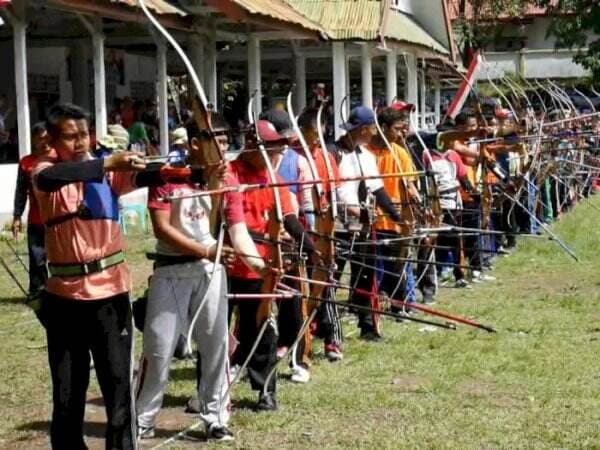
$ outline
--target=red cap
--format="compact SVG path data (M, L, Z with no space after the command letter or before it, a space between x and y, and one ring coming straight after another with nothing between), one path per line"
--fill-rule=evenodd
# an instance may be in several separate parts
M265 142L271 142L276 141L285 140L285 137L278 133L274 125L270 122L266 120L257 120L257 126L258 134L261 140Z
M415 109L415 105L410 103L407 103L402 101L398 101L391 104L390 107L391 108L397 111L412 111Z
M495 114L496 118L500 119L504 119L509 118L512 116L512 112L510 110L499 107L496 107L495 112Z

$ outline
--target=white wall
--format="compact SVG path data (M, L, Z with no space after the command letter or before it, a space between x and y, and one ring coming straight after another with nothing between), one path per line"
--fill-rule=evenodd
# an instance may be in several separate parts
M588 74L583 67L573 62L574 51L566 50L524 50L522 53L522 59L519 52L486 52L485 57L487 63L477 76L478 79L487 79L486 70L491 78L497 78L505 73L511 73L518 74L522 69L523 75L527 78L574 78L583 77Z
M445 18L442 0L410 0L410 9L415 20L435 39L442 44L445 48L450 49L450 44L448 36L448 32Z
M0 189L4 194L0 196L0 226L12 219L14 199L14 193L15 191L18 168L18 164L0 164ZM24 213L24 220L26 220L26 216Z

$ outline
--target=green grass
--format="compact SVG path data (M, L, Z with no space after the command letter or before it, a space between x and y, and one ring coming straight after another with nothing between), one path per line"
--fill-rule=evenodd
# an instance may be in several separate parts
M315 345L316 358L311 383L305 386L293 385L283 378L279 385L280 410L276 413L258 414L243 406L255 400L255 396L243 382L232 390L236 408L232 422L237 448L438 448L442 449L517 448L600 448L600 278L598 274L600 230L599 198L584 202L552 229L573 247L582 262L576 264L554 242L538 239L520 240L518 253L500 260L494 273L498 280L469 291L443 288L436 308L467 316L498 328L496 335L461 326L457 331L422 332L419 324L400 325L388 320L384 322L385 343L369 344L358 341L353 324L346 325L345 360L339 364L330 364L322 358L320 342ZM15 301L18 293L4 273L0 273L0 285L4 300L0 301L0 417L0 448L30 448L47 446L46 428L49 415L49 384L43 335L38 324L28 324L34 315ZM158 425L165 437L193 422L181 412L181 406L194 387L194 374L189 361L175 364L167 402L169 406L160 417ZM150 270L142 254L153 244L140 236L130 238L128 256L139 292ZM183 442L170 448L190 448L199 444ZM88 439L93 448L103 448L100 439ZM99 397L97 386L92 384L90 398Z

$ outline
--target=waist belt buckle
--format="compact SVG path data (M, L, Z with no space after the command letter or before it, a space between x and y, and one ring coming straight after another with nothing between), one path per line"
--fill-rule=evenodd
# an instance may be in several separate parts
M96 273L101 271L102 269L103 271L103 265L101 260L97 260L89 262L83 265L83 269L84 275L88 275L92 273Z

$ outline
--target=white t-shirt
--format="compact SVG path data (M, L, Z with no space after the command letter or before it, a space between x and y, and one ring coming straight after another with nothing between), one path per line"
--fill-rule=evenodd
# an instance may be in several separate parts
M341 178L346 178L366 176L379 176L380 174L375 156L367 149L361 146L357 151L341 153L341 160L338 167ZM339 202L355 207L360 204L358 195L360 180L354 181L341 181L337 190ZM381 177L364 180L369 193L373 192L384 187Z
M187 184L178 184L168 183L162 186L150 189L148 203L148 208L153 209L170 211L170 224L176 228L187 237L199 243L204 246L213 246L216 242L210 231L210 219L211 201L210 196L201 196L176 200L167 203L160 201L161 197L188 195L198 192L193 185ZM158 238L156 248L157 253L172 256L179 256L182 254Z

